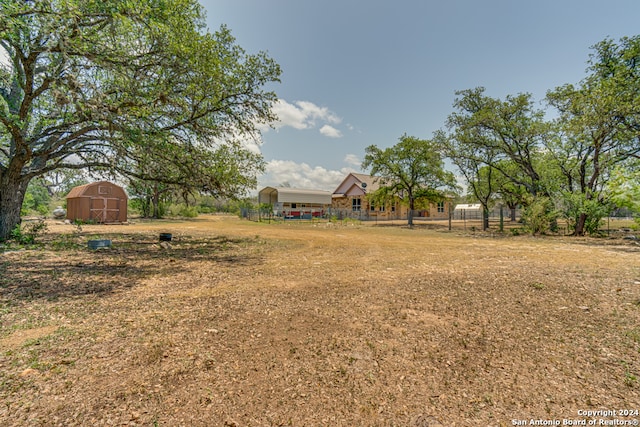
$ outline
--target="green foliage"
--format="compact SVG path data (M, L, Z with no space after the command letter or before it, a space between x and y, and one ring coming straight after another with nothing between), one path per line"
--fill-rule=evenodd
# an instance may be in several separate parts
M225 145L217 147L192 146L187 151L176 145L165 142L160 144L163 150L170 150L173 154L165 159L156 159L141 152L130 166L132 173L129 186L130 194L141 199L141 207L145 216L162 216L158 211L158 203L167 203L178 197L191 201L199 195L209 195L216 198L236 198L241 196L250 188L257 186L257 174L263 172L265 163L260 155L249 151L237 143L229 142Z
M218 212L233 213L237 213L237 201L230 199L222 198L218 198L210 196L197 196L198 204L198 211L201 213L213 213Z
M273 205L269 203L261 203L258 205L258 209L262 215L273 215Z
M601 220L610 210L610 199L617 205L637 210L638 190L637 163L632 161L640 156L640 60L640 35L614 41L607 39L595 45L589 60L588 74L579 84L567 84L548 92L546 97L547 105L558 110L554 121L545 121L543 111L537 110L529 94L508 95L502 100L488 97L482 87L456 92L458 97L454 102L455 111L447 119L448 134L439 131L436 136L444 151L465 177L475 198L488 206L493 194L499 194L503 202L511 207L533 203L526 212L533 233L547 232L547 224L553 225L548 216L552 211L543 200L550 197L554 205L559 206L575 235L596 234Z
M579 223L581 216L584 216L584 222L583 227L584 233L594 235L598 233L602 219L609 215L612 209L608 204L600 200L588 199L581 193L563 193L561 197L562 203L561 213L567 223L570 232L576 233L576 225Z
M231 212L241 216L247 212L251 210L256 210L258 205L257 198L244 198L237 200L231 202Z
M578 212L581 216L580 220L575 222L575 234L579 235L596 232L603 208L607 210L606 182L617 167L640 155L640 146L637 142L640 135L640 105L638 101L640 94L640 63L636 62L640 54L640 35L630 38L624 37L617 42L607 39L595 45L589 63L590 74L577 85L567 84L547 93L547 102L558 110L559 116L555 124L559 132L556 138L550 140L546 147L560 170L563 181L562 192L579 193L581 198L570 200L569 207L572 214Z
M414 209L416 201L422 199L433 201L443 199L445 189L456 189L454 174L444 170L444 163L436 142L429 140L424 140L404 134L399 139L398 143L392 147L383 150L374 145L367 147L365 157L362 165L362 169L371 169L371 175L379 177L380 189L370 198L381 204L396 199L409 206L410 211ZM408 221L412 226L412 219L410 214Z
M447 124L450 134L444 137L446 153L458 167L470 183L474 182L482 166L490 166L518 187L524 187L527 193L534 196L544 192L536 162L536 155L540 150L542 143L548 136L551 127L544 121L544 113L537 109L530 94L509 95L503 100L487 96L483 87L455 92L458 97L454 102L455 111L447 118ZM494 173L486 173L487 178L491 178ZM484 188L483 193L494 192Z
M38 220L40 221L26 223L22 226L17 224L12 231L10 237L11 240L13 240L19 244L28 245L32 245L36 243L36 239L47 231L47 224L42 220Z
M609 180L608 185L609 194L612 202L618 207L625 207L631 209L636 215L640 216L640 164L635 171L630 168L626 168L621 166L614 169Z
M127 192L129 195L129 205L132 211L136 212L143 217L148 217L162 218L166 213L167 205L171 202L168 198L170 188L166 185L159 183L140 180L132 180L127 188Z
M54 239L51 243L51 248L54 250L58 250L60 251L76 249L80 248L82 246L79 242L77 237L73 234L69 235L70 234L61 234Z
M245 148L239 141L259 136L260 126L276 119L270 108L278 97L264 87L279 80L280 67L264 53L248 54L237 44L229 29L223 26L213 33L207 30L203 9L196 0L85 1L81 0L5 0L0 3L0 43L10 59L0 69L0 166L0 182L9 194L22 194L18 201L0 192L0 219L0 240L7 236L17 221L25 186L34 178L61 170L72 171L87 169L98 172L108 172L212 194L236 196L252 186L263 165L261 156ZM50 182L52 189L64 180Z
M194 218L198 216L198 208L195 206L189 206L185 204L172 204L167 207L167 211L166 213L170 216L175 217Z
M21 215L24 216L35 213L40 215L45 216L49 213L49 205L51 198L47 189L40 180L32 180L29 184L25 195L21 210Z
M33 199L33 195L28 193L24 197L20 212L20 216L28 216L31 211L31 209L30 209L34 202Z
M528 204L523 213L522 218L525 229L533 235L546 233L550 231L554 231L557 227L557 220L558 216L556 211L550 198L542 196L532 199Z
M515 236L519 236L523 230L520 228L510 228L509 230L512 235Z
M80 171L74 170L61 169L59 170L55 170L44 175L41 178L42 183L54 197L63 198L75 187L91 183L88 177Z

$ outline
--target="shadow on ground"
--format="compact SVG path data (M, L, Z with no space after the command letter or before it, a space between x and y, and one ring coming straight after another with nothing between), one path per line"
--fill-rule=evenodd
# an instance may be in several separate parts
M100 239L110 239L113 245L108 249L91 250L86 245L91 236L75 233L71 235L52 235L44 242L36 246L5 251L0 260L0 301L5 303L38 299L54 300L92 294L103 294L133 287L143 279L156 275L169 276L192 270L191 263L209 263L225 265L229 267L260 264L261 259L255 248L257 243L254 239L232 239L222 236L207 238L182 236L169 242L158 242L157 236L145 234L124 234L100 235Z

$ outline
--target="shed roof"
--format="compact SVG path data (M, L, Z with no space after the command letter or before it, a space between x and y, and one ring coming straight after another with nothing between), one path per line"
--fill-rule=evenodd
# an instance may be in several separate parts
M280 203L305 203L322 204L331 205L331 192L322 190L304 189L281 187L266 187L259 192L259 199L261 203L266 202L271 200L274 194L276 196L275 200Z
M473 211L481 210L481 204L459 204L455 206L454 211L467 210L475 210Z
M87 184L78 186L72 188L66 197L69 198L81 197L84 193L88 186L93 184Z
M126 193L123 188L115 184L108 181L99 181L74 187L70 191L65 198L72 198L83 197L88 190L93 187L98 186L110 186L116 188L122 192L122 197L127 197Z

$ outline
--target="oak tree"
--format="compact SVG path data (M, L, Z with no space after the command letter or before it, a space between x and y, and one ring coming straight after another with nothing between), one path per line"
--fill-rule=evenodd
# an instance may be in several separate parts
M456 188L454 175L444 169L444 163L437 144L431 140L425 140L403 134L397 144L384 150L374 145L366 147L366 153L362 165L363 170L371 169L371 175L377 176L380 184L379 192L391 197L396 197L403 201L409 208L408 225L413 227L413 211L418 200L422 199L434 201L443 199L445 190Z
M593 47L594 51L589 60L589 74L578 85L568 84L548 92L546 101L560 113L555 123L561 131L558 138L546 147L554 157L562 172L565 184L563 200L574 235L580 235L597 228L600 218L608 213L606 189L611 173L618 167L640 156L640 36L622 38L618 43L607 38Z
M205 28L203 8L195 0L5 0L0 3L0 53L8 58L0 61L0 240L6 239L20 220L20 208L29 182L36 177L61 169L77 170L102 167L123 174L143 177L145 172L131 168L134 156L144 151L148 156L169 159L180 162L191 152L194 165L198 156L219 150L231 140L258 136L258 125L274 120L271 107L277 96L265 86L279 79L280 67L264 53L246 54L225 26L212 33ZM234 183L224 167L214 167L207 185L221 192ZM250 176L260 171L250 165L243 170ZM207 156L207 164L216 159Z

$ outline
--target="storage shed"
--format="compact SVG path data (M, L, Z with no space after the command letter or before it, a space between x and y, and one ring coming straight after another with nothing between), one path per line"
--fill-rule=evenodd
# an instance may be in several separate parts
M295 218L308 219L324 215L326 209L330 207L331 203L331 194L329 191L275 187L266 187L259 192L259 203L271 204L273 207L273 211L276 216L282 216L285 218Z
M470 219L482 219L482 204L457 204L454 209L453 219L457 220Z
M73 221L78 220L102 223L127 222L127 202L128 198L123 188L117 185L107 181L101 181L76 187L71 190L67 196L67 219Z

